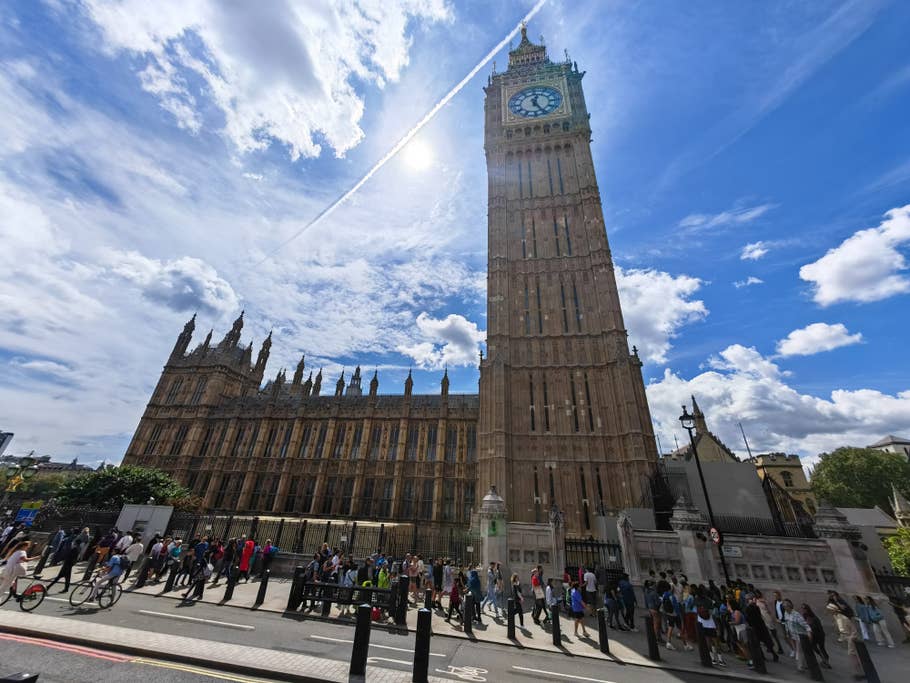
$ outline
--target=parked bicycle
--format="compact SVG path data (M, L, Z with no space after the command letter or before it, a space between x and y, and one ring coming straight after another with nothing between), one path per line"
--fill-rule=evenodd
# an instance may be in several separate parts
M16 589L19 580L18 577L8 592L0 598L0 608L7 603L11 598L15 598L21 610L29 612L38 607L43 601L47 592L46 587L39 579L32 577L25 589L19 594Z
M69 594L69 601L72 607L79 607L89 600L93 593L95 594L94 599L103 610L112 607L120 598L122 594L122 588L117 581L106 583L103 587L97 588L98 583L103 576L97 575L90 580L77 583Z

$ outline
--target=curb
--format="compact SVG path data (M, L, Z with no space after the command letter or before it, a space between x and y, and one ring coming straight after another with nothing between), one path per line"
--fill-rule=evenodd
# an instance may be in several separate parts
M552 654L562 654L568 657L581 657L589 660L610 662L622 666L632 666L708 676L722 679L742 681L755 681L755 676L745 673L740 673L723 670L713 667L691 667L651 662L623 661L612 655L604 656L555 650L531 644L488 640L482 640L475 635L474 639L449 633L438 633L433 631L431 636L448 638L465 641L470 644L475 643L530 650ZM312 621L353 626L355 622L335 617L323 617L318 614L248 607L229 603L202 603L272 614L300 621ZM393 624L374 624L371 628L382 628L390 632L417 632L412 628L402 628ZM763 674L760 679L769 683L790 683L785 679L775 677L771 674ZM156 594L137 593L151 597L179 600L181 597L161 592ZM290 680L312 680L310 679L286 679Z

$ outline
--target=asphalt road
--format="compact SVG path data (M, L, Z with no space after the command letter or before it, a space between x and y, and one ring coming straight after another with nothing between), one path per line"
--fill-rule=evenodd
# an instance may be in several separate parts
M352 626L208 604L183 605L176 600L128 593L110 610L73 609L55 587L38 610L41 614L84 622L120 625L126 628L169 633L208 640L281 650L349 662L354 632ZM588 683L624 683L685 681L695 683L718 683L716 677L633 666L487 643L472 643L461 638L434 637L431 643L430 674L454 680L485 682L539 680L584 681ZM115 663L86 655L78 656L79 670L61 669L55 658L66 653L56 652L49 658L29 659L26 650L38 645L15 645L24 650L11 662L5 656L8 642L3 642L2 668L8 672L30 666L41 666L42 681L78 681L133 680L114 671L148 664L124 662ZM405 634L374 628L371 633L370 656L372 663L382 667L410 671L412 667L414 633ZM219 674L219 679L174 669L160 671L174 681L251 680L235 674ZM19 609L10 602L3 609ZM66 671L66 677L60 677L60 671ZM160 672L153 672L157 681Z

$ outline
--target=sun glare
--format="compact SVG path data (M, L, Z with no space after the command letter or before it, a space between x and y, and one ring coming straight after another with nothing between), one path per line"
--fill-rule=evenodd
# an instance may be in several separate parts
M403 160L408 167L414 170L420 171L428 169L433 164L433 158L432 149L425 142L415 139L409 142L401 152Z

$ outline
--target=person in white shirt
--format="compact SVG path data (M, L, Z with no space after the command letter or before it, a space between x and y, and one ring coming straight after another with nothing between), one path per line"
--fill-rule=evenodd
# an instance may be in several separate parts
M596 581L596 575L588 568L583 575L583 579L585 586L585 602L588 604L597 604Z
M23 541L16 544L6 557L6 564L0 573L0 595L4 595L14 587L17 579L26 576L27 572L27 562L37 559L38 556L29 558L27 552L30 545L30 541Z
M118 541L115 546L115 551L122 553L133 543L133 536L131 532L126 532Z
M143 553L144 547L143 542L136 540L123 551L123 555L127 558L128 564L120 581L125 582L132 569L139 560Z

